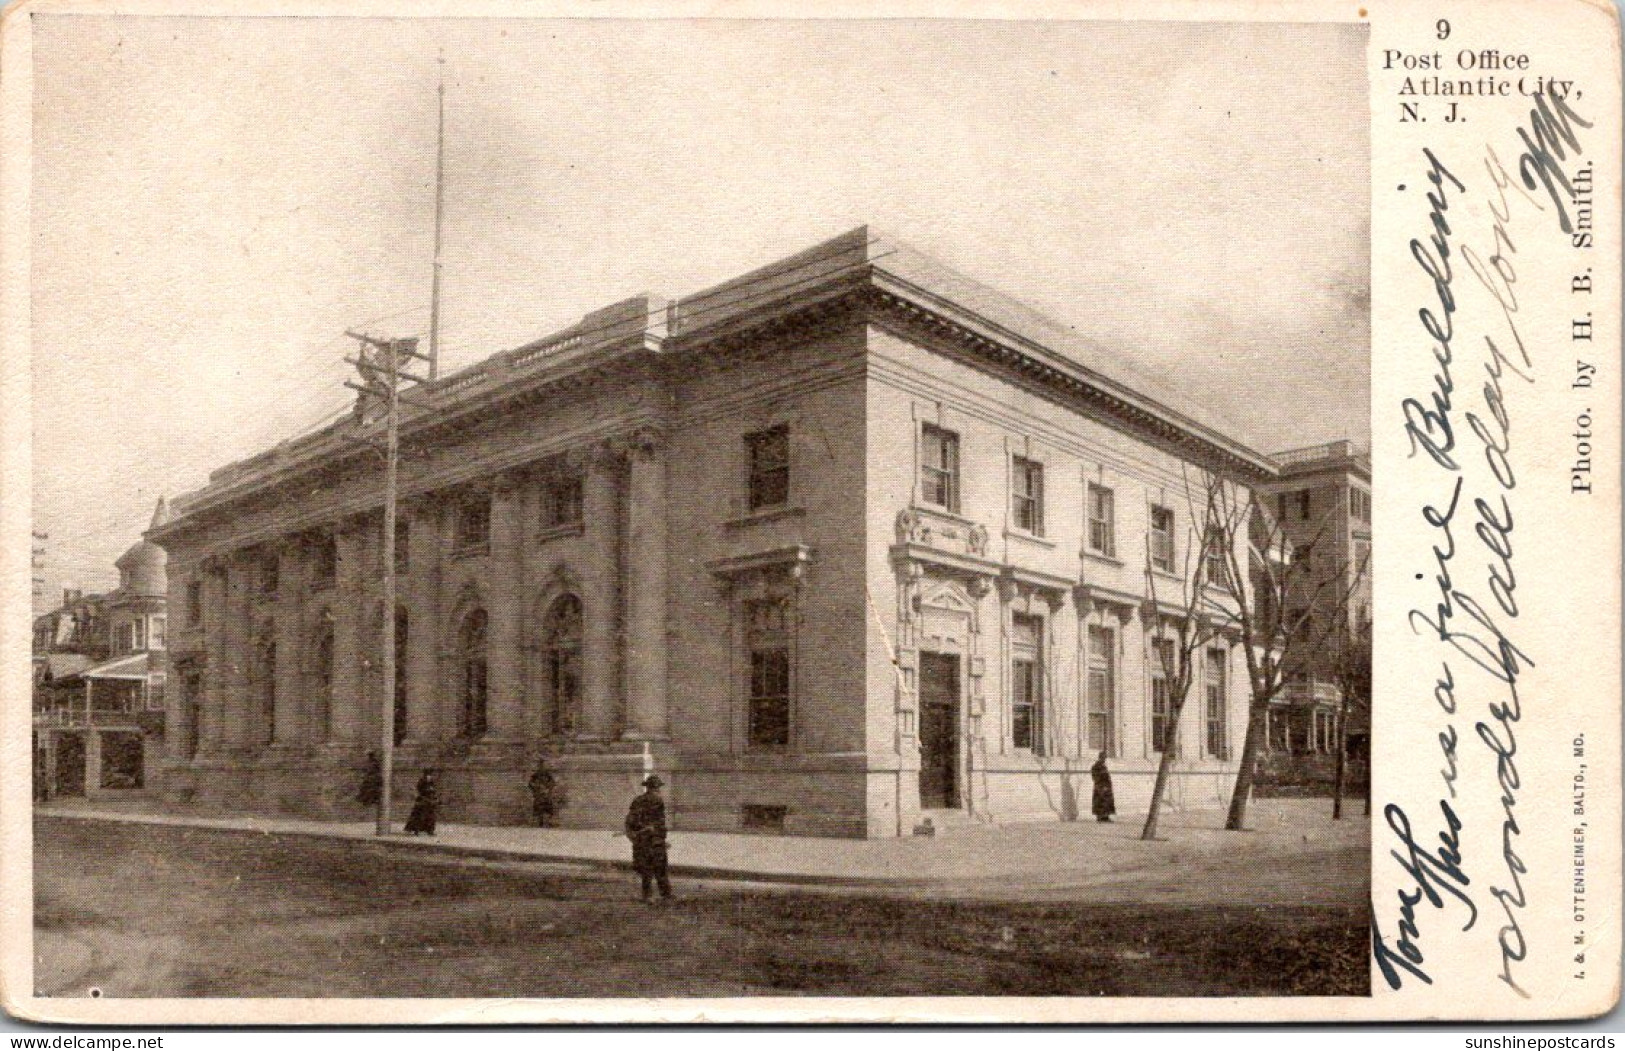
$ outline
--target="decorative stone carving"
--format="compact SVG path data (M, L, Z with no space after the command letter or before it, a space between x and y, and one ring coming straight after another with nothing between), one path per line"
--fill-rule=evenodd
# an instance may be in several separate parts
M969 528L967 540L969 553L982 557L987 557L989 548L989 537L987 529L980 524L975 524Z
M929 529L924 523L918 512L910 508L905 508L898 513L895 522L897 543L929 543Z

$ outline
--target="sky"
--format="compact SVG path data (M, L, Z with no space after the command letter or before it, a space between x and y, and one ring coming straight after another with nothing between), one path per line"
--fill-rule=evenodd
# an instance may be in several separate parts
M444 54L446 133L442 348L449 369L569 325L591 310L641 292L685 296L866 222L1117 349L1279 449L1369 435L1369 136L1363 26L923 21L252 19L34 16L32 364L34 530L46 532L45 606L69 584L96 590L117 584L112 561L140 537L156 500L204 485L209 471L310 429L349 407L346 327L388 335L427 334L433 233L437 56Z

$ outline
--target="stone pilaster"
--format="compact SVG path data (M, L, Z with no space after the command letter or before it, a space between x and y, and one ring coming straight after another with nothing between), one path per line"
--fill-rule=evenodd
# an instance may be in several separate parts
M488 583L488 650L487 741L494 744L520 740L523 711L521 632L523 597L523 577L521 561L523 531L520 493L514 479L502 478L492 491Z
M364 679L361 648L364 643L366 613L363 607L362 575L366 572L364 536L354 524L348 524L336 532L337 554L337 576L333 606L334 636L329 745L337 749L355 748L359 745L363 727Z
M623 460L609 448L598 448L588 460L583 496L583 525L590 553L583 575L583 675L581 704L575 737L585 741L605 741L613 734L618 670L617 638L619 613L620 541L620 478Z
M441 628L440 592L442 561L445 556L440 508L426 499L409 505L409 568L404 583L409 616L406 665L407 713L406 743L421 744L438 740L440 733L438 713L438 653L444 641L438 636Z
M289 539L278 549L277 594L275 604L276 658L273 719L273 747L287 748L299 745L304 725L302 671L306 658L303 649L305 634L302 621L305 577L300 545Z
M211 557L203 565L202 607L204 663L202 679L202 694L198 711L199 759L212 759L222 754L226 746L225 729L226 725L225 712L227 675L226 630L226 579L224 563Z
M630 457L627 562L627 665L626 686L628 714L627 738L637 740L665 740L669 735L667 704L667 509L665 447L658 434L642 431L633 442Z
M252 564L246 556L238 554L228 560L225 573L226 595L223 630L224 662L224 723L223 738L227 749L245 751L254 748L250 710L252 702L249 674L254 659L250 620L250 595L254 580Z

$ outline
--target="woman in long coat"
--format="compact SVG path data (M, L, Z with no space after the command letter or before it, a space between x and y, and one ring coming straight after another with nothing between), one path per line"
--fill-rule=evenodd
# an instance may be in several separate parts
M436 774L433 769L424 770L417 783L415 800L404 830L408 834L419 834L434 835L437 821L438 793Z
M358 789L357 799L360 804L371 807L377 806L381 799L382 785L382 771L381 760L376 752L368 752L366 764Z
M1111 776L1106 764L1107 754L1103 749L1091 769L1093 784L1092 811L1098 822L1110 822L1115 812L1115 803Z

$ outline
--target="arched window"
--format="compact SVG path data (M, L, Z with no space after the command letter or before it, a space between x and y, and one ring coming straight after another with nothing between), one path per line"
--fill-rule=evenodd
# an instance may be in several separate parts
M547 690L550 700L551 730L554 735L566 736L573 732L579 710L581 677L582 608L578 597L568 594L559 597L550 605L543 622L543 656Z
M460 734L465 737L474 738L482 736L487 730L487 660L486 655L487 613L477 608L464 615L459 633L461 680Z
M310 673L311 681L308 731L314 742L326 741L330 732L330 720L332 701L334 658L334 627L330 612L323 610L319 617L313 649Z

